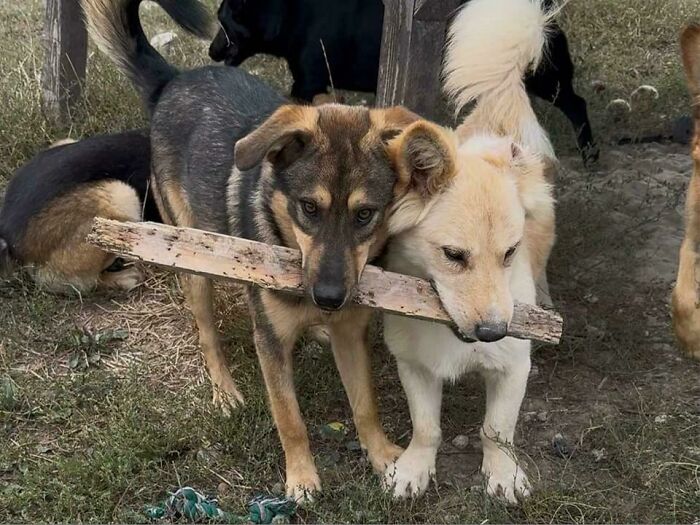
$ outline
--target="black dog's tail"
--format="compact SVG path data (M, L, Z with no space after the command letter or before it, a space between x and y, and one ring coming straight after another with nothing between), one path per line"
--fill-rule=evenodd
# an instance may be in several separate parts
M143 31L139 16L139 6L142 0L83 0L82 5L89 31L98 46L129 78L139 91L150 114L163 89L178 73L177 69L171 65L152 47ZM197 0L155 0L175 22L189 32L202 38L210 38L214 28L208 12Z

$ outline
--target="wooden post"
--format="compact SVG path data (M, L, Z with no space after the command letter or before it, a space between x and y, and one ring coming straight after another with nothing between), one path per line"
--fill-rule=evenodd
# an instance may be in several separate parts
M401 104L427 118L435 120L445 120L447 116L442 96L441 74L443 51L449 19L463 0L384 0L385 10L377 94L377 104L382 107Z
M215 278L232 280L298 296L305 294L302 278L301 255L299 251L249 240L198 230L151 223L126 223L97 217L87 241L112 253L154 264L164 268ZM439 297L426 280L386 271L380 268L367 265L364 270L353 297L355 304L399 315L451 325L452 321L442 307ZM558 344L562 331L562 318L555 312L531 305L516 302L508 333L512 337Z
M45 14L44 37L45 58L41 80L42 90L42 104L46 117L60 125L67 125L70 121L71 109L80 97L85 76L87 52L87 33L79 0L45 0Z

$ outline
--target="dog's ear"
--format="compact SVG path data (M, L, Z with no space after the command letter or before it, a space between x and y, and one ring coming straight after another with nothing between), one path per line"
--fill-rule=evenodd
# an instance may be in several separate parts
M398 186L405 191L413 190L423 198L427 198L439 192L451 179L455 173L456 141L453 132L424 120L418 120L409 126L389 143L389 153L398 174L399 180Z
M373 126L379 133L382 141L387 144L410 125L415 122L422 119L416 114L402 106L394 106L383 109L374 109L370 110L370 118Z
M700 24L688 24L683 30L681 36L681 47L683 63L690 91L693 97L700 97ZM700 100L696 100L695 103L700 105Z
M237 168L242 171L250 169L258 165L266 159L279 168L286 167L299 158L310 141L315 130L318 114L314 107L297 105L285 105L276 110L266 121L255 130L237 142L234 151L234 163Z

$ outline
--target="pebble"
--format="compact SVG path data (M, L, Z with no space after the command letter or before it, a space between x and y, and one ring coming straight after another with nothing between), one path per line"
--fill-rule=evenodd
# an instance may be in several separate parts
M452 443L453 446L459 449L464 449L468 446L469 442L469 437L466 435L458 435L453 438Z
M546 422L548 419L548 413L545 411L540 411L542 412L538 412L536 418L541 422Z
M175 33L171 31L155 34L150 40L150 44L155 48L159 50L162 50L168 47L173 41L176 37Z

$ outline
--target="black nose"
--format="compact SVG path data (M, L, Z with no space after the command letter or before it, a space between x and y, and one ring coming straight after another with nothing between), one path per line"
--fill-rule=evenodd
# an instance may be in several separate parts
M482 342L494 342L502 339L506 336L507 328L507 322L497 322L495 323L483 323L476 326L475 330L475 334L478 340Z
M315 304L319 307L326 310L338 310L343 306L346 296L346 288L342 285L323 283L319 283L312 289L312 298Z

